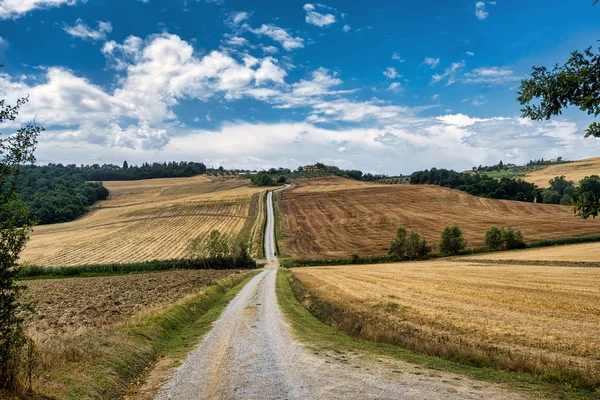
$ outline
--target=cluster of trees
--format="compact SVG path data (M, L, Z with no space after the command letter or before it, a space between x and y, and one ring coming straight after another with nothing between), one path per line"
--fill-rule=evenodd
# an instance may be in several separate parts
M396 260L402 260L406 259L411 260L426 258L432 251L432 247L428 245L425 239L421 239L420 235L412 229L410 235L408 235L405 227L400 227L397 232L396 235L392 241L391 246L388 252L389 256Z
M595 175L584 178L580 182L576 192L575 193L575 199L572 203L574 207L574 213L579 217L585 219L592 217L594 218L598 216L600 212L600 176Z
M497 179L485 175L461 173L451 170L431 168L431 170L417 171L410 175L410 184L432 184L451 188L463 191L470 194L490 198L532 202L536 200L541 201L541 191L534 184L518 179L503 178Z
M81 170L73 165L64 166L60 164L50 164L45 166L26 165L22 167L17 185L18 193L28 210L28 217L40 224L48 224L72 221L86 213L91 205L98 200L105 200L110 192L99 182L87 182Z
M490 166L485 166L479 165L478 167L474 167L472 168L473 172L486 172L499 171L504 169L507 167L506 166L501 159L498 164Z
M521 231L515 231L511 228L500 228L493 226L486 232L485 241L486 247L492 250L505 250L522 249L526 247Z
M144 163L140 166L134 165L130 166L125 160L122 166L111 164L104 164L82 165L78 167L86 180L91 181L130 180L137 180L157 178L188 177L207 173L206 164L194 162L184 162Z
M549 181L550 185L548 189L543 190L542 198L544 203L549 204L557 204L566 205L571 204L576 195L577 190L575 187L574 183L565 179L565 176L560 176L553 179Z
M205 265L207 268L216 265L222 265L226 264L230 267L244 269L256 267L256 262L250 254L247 241L241 236L235 237L228 237L224 235L218 230L213 230L206 236L201 235L191 240L187 250L187 258L189 263L196 265Z
M273 175L266 171L264 171L254 175L251 179L253 185L260 186L279 186L285 184L287 179L284 175Z
M553 164L562 164L567 162L565 160L564 162L562 157L558 157L555 162L552 162L548 160L545 160L542 158L538 160L531 160L525 165L530 167L533 166L545 166Z

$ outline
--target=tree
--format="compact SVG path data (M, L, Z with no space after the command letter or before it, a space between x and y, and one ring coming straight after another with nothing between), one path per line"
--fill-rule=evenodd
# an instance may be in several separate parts
M553 116L560 115L563 109L571 105L596 117L600 114L600 55L593 53L591 47L583 52L574 51L568 61L562 66L556 65L551 71L544 67L534 67L530 79L522 81L518 99L522 106L526 106L521 110L524 118L528 117L534 120L548 120ZM600 124L593 122L586 131L585 137L593 136L600 137ZM539 99L539 104L531 104L534 99ZM594 6L598 0L594 0Z
M600 176L595 175L584 178L580 181L578 193L576 200L572 203L574 207L574 214L579 217L585 219L592 217L595 219L600 213Z
M15 390L17 383L17 375L20 352L26 341L23 326L23 305L20 300L24 287L16 284L15 279L19 269L19 256L27 241L33 224L28 218L27 211L18 194L18 182L20 174L20 167L26 163L33 163L35 159L33 154L37 144L37 136L44 129L31 123L19 129L16 133L0 140L0 231L2 232L0 240L0 390ZM4 99L0 100L0 123L7 121L11 122L16 120L21 107L29 101L26 97L17 100L15 106L6 104Z
M126 159L123 163L122 169L125 170L127 170L129 167L127 162Z
M502 237L505 249L508 250L518 249L522 249L526 247L523 237L522 233L519 231L515 231L510 227L506 229L502 228Z
M397 232L396 235L392 241L391 246L388 252L389 255L396 259L403 259L405 256L406 249L407 233L405 227L400 227Z
M499 250L503 248L503 239L502 230L496 226L492 226L486 233L485 240L485 246L493 250Z
M429 255L432 250L431 246L427 245L426 239L421 239L419 234L413 230L410 235L406 241L405 248L405 252L406 258L411 259L416 259L423 258Z
M445 254L457 254L462 251L466 249L466 241L463 239L462 232L459 226L453 226L451 227L446 227L442 233L441 236L440 251Z

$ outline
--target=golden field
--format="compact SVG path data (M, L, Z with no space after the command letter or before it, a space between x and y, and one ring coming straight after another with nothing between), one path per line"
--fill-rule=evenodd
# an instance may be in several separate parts
M549 187L548 182L555 177L565 175L566 179L572 181L576 184L582 179L588 176L595 175L600 175L600 157L585 159L565 164L552 165L524 175L522 179L535 184L540 187Z
M465 260L506 260L529 261L568 262L595 263L600 263L600 243L586 243L582 244L577 244L531 249L491 253L470 256Z
M600 278L600 268L564 267L542 267L445 261L293 269L293 275L307 290L296 294L309 307L316 307L339 329L364 339L396 344L416 351L479 365L489 365L509 370L549 376L553 374L571 374L587 384L600 385Z
M31 239L21 257L21 261L42 266L67 266L87 264L139 262L160 259L182 258L191 239L217 229L228 235L251 234L256 220L262 189L250 186L249 180L231 179L213 180L205 175L189 178L175 178L132 181L104 182L111 194L107 200L96 203L93 210L80 219L67 223L39 226L34 229Z
M424 185L379 185L338 178L323 178L294 181L294 187L279 193L277 201L283 236L279 238L282 254L298 258L319 259L346 258L355 253L364 256L382 255L386 253L399 226L415 230L431 244L438 244L442 230L447 226L459 225L470 248L483 246L486 231L493 225L511 227L522 232L526 241L584 236L600 232L600 221L576 219L569 206L539 204L501 200L486 199L443 187Z

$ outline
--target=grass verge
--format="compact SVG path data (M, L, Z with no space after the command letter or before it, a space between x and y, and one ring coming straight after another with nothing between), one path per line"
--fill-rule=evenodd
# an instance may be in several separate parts
M89 332L68 338L53 339L39 345L39 357L40 373L34 384L34 391L39 398L90 399L120 399L130 390L132 382L139 381L162 354L175 359L181 358L197 344L200 337L210 330L212 322L216 320L229 302L256 273L248 272L244 278L227 278L204 288L199 294L187 298L177 304L166 309L146 313L124 325L96 332Z
M104 276L155 271L162 271L178 269L215 269L219 270L230 269L255 269L258 267L255 260L249 259L238 262L234 261L231 257L220 259L210 259L191 262L185 259L165 260L158 260L146 262L122 264L121 263L109 264L100 264L60 267L47 267L30 265L20 269L17 279L23 280L28 279L43 279Z
M600 392L574 388L559 375L555 376L555 383L550 383L531 375L503 371L488 367L479 367L457 363L452 361L413 352L393 345L362 340L345 334L332 327L333 321L330 314L335 311L331 306L312 297L310 303L310 310L304 307L298 300L311 296L293 276L292 271L280 269L277 275L276 289L278 301L282 309L287 316L298 338L312 349L316 349L348 352L353 351L379 356L389 357L419 365L430 369L460 374L476 380L505 385L509 388L532 396L553 399L600 399Z

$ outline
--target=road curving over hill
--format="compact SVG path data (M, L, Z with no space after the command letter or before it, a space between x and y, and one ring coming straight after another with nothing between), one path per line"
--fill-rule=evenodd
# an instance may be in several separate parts
M430 371L405 363L394 362L394 370L384 363L367 362L353 355L341 355L330 352L311 353L295 340L276 299L275 285L278 263L275 253L272 193L267 196L268 211L265 250L268 260L267 268L252 279L232 301L209 333L165 385L157 398L161 400L222 399L450 399L515 399L519 396L508 393L501 388L469 380L461 376Z

